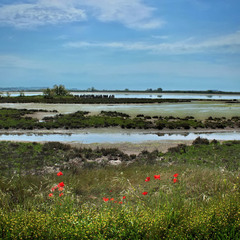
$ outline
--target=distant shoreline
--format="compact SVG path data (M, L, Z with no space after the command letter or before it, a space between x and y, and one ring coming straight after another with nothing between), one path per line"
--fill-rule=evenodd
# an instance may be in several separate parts
M68 91L73 92L85 92L92 93L96 92L109 93L145 93L149 94L154 93L158 94L167 93L177 93L184 94L182 93L191 94L209 94L213 95L224 94L228 94L233 95L231 94L240 95L240 92L227 91L209 90L164 90L160 91L154 90L151 91L147 90L96 90L98 89L90 90L68 89L67 89ZM29 88L31 89L25 88L0 88L0 92L19 92L23 91L24 92L42 92L42 91L47 88L35 89Z

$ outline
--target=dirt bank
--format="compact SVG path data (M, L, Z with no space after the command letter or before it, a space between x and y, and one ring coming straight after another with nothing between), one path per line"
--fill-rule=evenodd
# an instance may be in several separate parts
M83 147L95 149L98 147L101 148L117 148L123 152L129 155L132 154L138 154L142 151L144 150L151 151L157 150L163 152L167 152L167 151L170 147L174 147L178 145L178 144L182 144L191 145L193 141L189 140L169 140L165 141L150 141L142 143L131 143L127 142L121 143L98 143L86 144L74 143L70 143L71 146L78 147Z

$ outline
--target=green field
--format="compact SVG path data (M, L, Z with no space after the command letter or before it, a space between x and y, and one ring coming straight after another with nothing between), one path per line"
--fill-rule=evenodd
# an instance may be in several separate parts
M0 180L0 239L7 239L240 239L240 178L239 174L240 166L240 141L228 141L221 144L215 141L210 143L203 139L196 139L191 146L180 145L171 149L166 153L155 151L151 152L143 151L138 155L129 156L116 149L79 149L58 143L22 143L0 142L1 175ZM110 161L117 158L123 163L118 166L109 166ZM63 172L63 176L56 176L59 171ZM104 158L103 162L98 160Z

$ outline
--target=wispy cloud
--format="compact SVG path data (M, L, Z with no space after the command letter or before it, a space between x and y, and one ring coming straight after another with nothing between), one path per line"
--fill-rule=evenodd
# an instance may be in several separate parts
M151 37L155 39L158 39L165 40L169 38L169 36L165 35L152 35Z
M11 25L18 28L30 28L43 25L49 24L68 23L66 22L82 21L86 19L86 15L84 10L76 8L73 5L64 3L62 0L56 1L50 1L40 0L33 3L25 3L19 4L3 5L0 9L0 24L5 25Z
M112 1L106 0L79 0L80 4L89 7L93 15L99 20L103 22L110 22L112 21L119 22L125 25L130 28L147 29L152 29L164 26L165 21L153 17L154 11L157 9L150 7L145 4L140 0L116 0Z
M0 6L0 24L5 25L11 25L18 28L30 28L50 24L55 24L73 22L84 21L91 16L102 22L118 22L130 28L143 29L151 29L161 27L164 23L164 21L153 17L155 9L146 5L140 0L116 0L112 1L104 0L47 0L24 1L22 3L8 4Z
M168 54L184 54L197 53L207 51L213 51L224 52L229 53L240 52L240 31L231 34L208 39L203 41L196 41L195 39L191 38L181 41L171 43L167 42L163 43L135 42L82 42L84 41L76 42L69 42L64 44L64 47L71 48L109 48L118 50L133 51L146 51L155 53Z

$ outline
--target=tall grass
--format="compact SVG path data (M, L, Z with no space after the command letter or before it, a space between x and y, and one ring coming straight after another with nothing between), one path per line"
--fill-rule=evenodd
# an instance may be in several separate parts
M99 169L80 169L77 174L73 174L69 171L64 171L62 177L52 173L45 176L25 176L15 175L11 177L1 177L0 196L0 238L5 239L111 239L240 239L240 181L238 172L225 170L218 168L201 167L182 164L178 166L165 167L154 165L131 165L127 167L107 167ZM63 196L59 197L59 190L51 191L52 187L60 182L64 182ZM177 182L173 183L174 173L178 173ZM161 180L153 179L155 174L160 174ZM150 181L145 181L146 177L150 177ZM53 193L53 197L49 197L49 193ZM102 199L108 197L108 202ZM142 195L145 191L148 195Z

